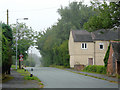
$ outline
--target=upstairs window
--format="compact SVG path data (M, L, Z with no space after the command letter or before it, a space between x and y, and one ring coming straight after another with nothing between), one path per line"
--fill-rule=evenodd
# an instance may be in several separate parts
M100 50L104 49L103 44L104 43L99 43Z
M82 49L87 49L87 44L86 43L82 43L81 46Z

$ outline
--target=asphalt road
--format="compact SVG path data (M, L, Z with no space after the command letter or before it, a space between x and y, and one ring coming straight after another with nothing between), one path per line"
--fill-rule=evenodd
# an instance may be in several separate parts
M111 83L111 82L99 79L98 79L91 77L86 76L74 73L68 71L55 68L47 67L34 67L33 70L33 75L37 76L42 82L43 80L43 84L46 86L43 88L118 88L118 84L116 83ZM26 68L30 71L31 68L29 67Z

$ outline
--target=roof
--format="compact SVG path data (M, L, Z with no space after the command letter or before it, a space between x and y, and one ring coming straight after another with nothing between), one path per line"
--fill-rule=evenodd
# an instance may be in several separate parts
M120 42L111 42L114 54L115 54L115 59L116 57L117 61L120 61Z
M74 42L92 42L93 41L92 38L91 33L85 30L74 30L73 32L72 30L73 39L74 37Z
M98 30L94 32L89 32L85 30L72 30L72 34L73 36L74 42L92 42L96 40L101 40L105 41L114 40L120 40L120 28L116 29L115 30L113 29L104 29Z
M106 29L108 30L103 29L93 32L95 36L94 39L95 40L105 40L103 41L110 40L116 40L120 39L119 35L117 34L119 34L118 31L119 30L114 30L108 29L110 30Z

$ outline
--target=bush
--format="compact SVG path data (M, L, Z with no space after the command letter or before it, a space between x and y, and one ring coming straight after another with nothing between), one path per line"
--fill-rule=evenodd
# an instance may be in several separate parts
M106 74L106 67L99 65L89 65L83 69L83 71L90 72L98 73L102 74Z
M105 67L107 67L108 60L109 56L110 49L110 45L109 44L107 51L105 55L104 60Z

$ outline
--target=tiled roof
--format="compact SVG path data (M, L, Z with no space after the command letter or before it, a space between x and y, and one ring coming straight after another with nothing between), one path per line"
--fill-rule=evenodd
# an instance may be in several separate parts
M95 40L116 40L120 39L119 32L120 34L120 31L118 30L113 30L109 29L111 30L106 29L108 30L103 29L101 30L100 30L93 32L95 36L94 39Z
M74 42L85 42L83 41L87 42L85 41L89 42L92 42L93 41L92 38L91 33L85 30L74 30L73 32L72 30L73 39L74 37Z
M120 28L116 29L115 30L113 29L109 29L105 30L105 29L98 30L94 32L91 32L91 33L85 30L72 30L72 34L73 36L74 42L92 42L96 40L104 40L102 41L111 40L120 40Z

